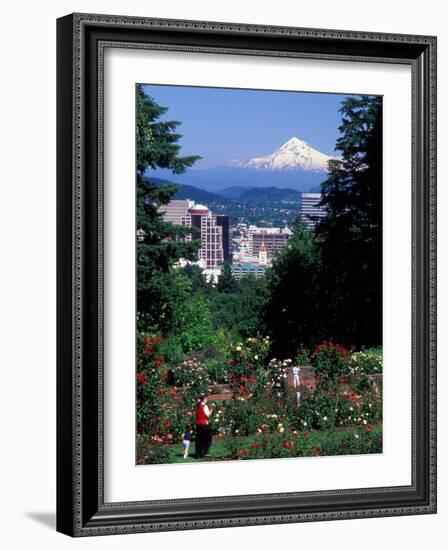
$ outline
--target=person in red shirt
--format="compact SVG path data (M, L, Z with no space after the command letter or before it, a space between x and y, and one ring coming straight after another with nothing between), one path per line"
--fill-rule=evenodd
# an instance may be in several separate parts
M196 454L196 458L202 458L208 455L212 439L211 431L209 423L209 419L212 413L213 408L209 408L207 404L208 398L206 395L200 395L196 409L196 441L195 446Z

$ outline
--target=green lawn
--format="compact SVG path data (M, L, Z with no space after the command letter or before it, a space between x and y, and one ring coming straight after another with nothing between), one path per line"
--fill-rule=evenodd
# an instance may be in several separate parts
M193 441L190 447L190 456L186 459L183 458L183 448L182 444L173 445L169 447L169 463L195 463L231 459L225 444L227 438L218 439L214 437L209 453L210 457L198 459L194 458L195 444ZM347 428L339 428L331 430L309 431L309 442L311 446L320 447L326 438L331 438L336 441L344 436L348 432L354 431L360 428L349 427ZM256 436L241 436L237 438L244 447L249 447L252 442L256 440ZM383 429L381 424L373 427L372 435L378 434Z
M186 459L183 458L183 448L182 444L170 446L170 463L174 463L181 462L185 463L190 462L194 462L196 463L214 460L221 460L227 456L228 454L227 450L225 446L225 440L224 439L220 440L214 440L210 449L210 457L198 459L194 458L195 446L194 442L191 443L190 450L190 456ZM247 439L252 439L250 438L244 438Z

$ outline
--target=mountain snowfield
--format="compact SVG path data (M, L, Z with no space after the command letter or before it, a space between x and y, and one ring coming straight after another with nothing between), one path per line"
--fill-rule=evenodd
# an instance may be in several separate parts
M164 169L151 170L146 174L150 177L157 177L180 184L193 186L211 192L216 193L229 188L260 188L273 187L290 189L301 192L315 192L326 178L328 171L328 161L335 158L313 149L308 143L294 136L271 154L264 156L249 158L245 160L230 160L223 165L212 168L189 168L185 173L173 175L171 171Z
M328 168L328 161L334 158L318 151L314 149L306 142L296 137L293 137L271 154L263 157L255 157L244 160L231 161L231 165L241 168L276 171L291 170L301 169L302 170L316 172L326 172Z

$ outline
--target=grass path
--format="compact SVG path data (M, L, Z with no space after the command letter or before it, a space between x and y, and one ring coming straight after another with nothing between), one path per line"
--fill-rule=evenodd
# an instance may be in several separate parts
M209 457L198 459L194 458L195 444L193 441L190 447L190 456L186 459L183 458L183 447L181 443L169 446L169 454L170 458L169 463L194 463L207 462L219 460L230 460L229 452L226 446L226 440L231 439L228 437L218 439L215 437L210 448ZM343 437L348 432L355 431L359 429L358 427L351 427L347 428L339 428L332 430L309 431L309 442L311 446L321 446L324 439L330 437L336 440ZM239 436L237 440L247 448L255 440L257 436ZM374 425L372 435L382 430L382 425Z
M194 457L195 448L195 444L196 443L192 442L190 448L190 455L187 459L183 459L183 448L182 444L179 444L170 446L170 463L191 462L199 463L200 462L205 462L213 460L221 460L225 458L228 454L225 444L225 439L217 440L215 438L210 449L210 457L198 459Z

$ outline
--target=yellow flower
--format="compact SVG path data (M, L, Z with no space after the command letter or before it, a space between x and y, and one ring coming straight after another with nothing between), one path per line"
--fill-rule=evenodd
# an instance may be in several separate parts
M243 349L239 346L237 346L236 349L236 351L240 351Z

